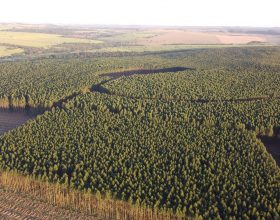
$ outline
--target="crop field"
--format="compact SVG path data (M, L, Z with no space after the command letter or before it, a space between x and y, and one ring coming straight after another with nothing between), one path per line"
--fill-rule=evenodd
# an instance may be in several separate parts
M86 215L95 213L110 219L225 219L278 219L280 211L279 201L280 177L278 146L280 142L280 48L276 46L247 46L229 47L186 49L147 53L123 54L119 57L119 51L92 57L34 59L0 63L0 109L14 113L0 112L0 127L3 133L0 137L0 174L0 188L18 192L21 191L35 195L53 205L76 208L83 206L82 212ZM9 196L6 192L0 195L0 216L11 211ZM23 112L29 113L31 121L20 121ZM148 40L155 37L153 31L146 35L138 35ZM8 132L3 132L14 126L17 127ZM26 205L21 210L29 210Z
M130 42L130 44L148 46L171 45L226 45L228 44L233 45L237 45L241 44L245 45L251 42L256 42L269 43L271 39L267 36L259 34L259 35L246 34L242 33L231 33L199 31L181 30L172 29L168 30L160 29L151 29L149 30L140 30L137 32L133 32L119 33L102 39L107 40L121 42Z
M205 45L218 44L216 45L229 44L246 44L253 41L267 42L266 38L261 36L244 35L223 34L196 32L187 31L173 30L168 31L158 31L155 35L148 38L140 39L138 43L146 45L170 44L174 44Z
M0 42L6 44L21 46L30 47L37 47L48 48L55 45L66 43L102 43L99 41L82 39L68 38L63 37L58 35L52 34L30 33L22 32L0 31Z
M253 36L241 34L227 34L229 35L223 34L225 35L215 35L218 39L221 44L247 44L251 42L261 42L263 43L268 42L268 38L267 40L265 36L263 36L257 35Z
M0 25L0 44L4 46L11 46L8 51L4 48L0 49L0 57L5 57L10 56L23 58L27 56L34 58L42 57L49 58L59 57L61 58L72 57L91 56L89 57L100 56L107 54L124 54L149 53L179 50L238 47L243 47L272 46L279 45L280 39L279 35L273 33L279 30L277 29L271 31L257 29L256 32L248 30L247 32L242 29L219 29L175 28L137 27L133 28L101 27L69 27L50 25L1 24ZM18 53L23 51L25 53Z
M0 57L4 57L9 56L15 54L22 53L23 51L23 49L19 48L14 48L13 46L13 48L5 46L0 46Z

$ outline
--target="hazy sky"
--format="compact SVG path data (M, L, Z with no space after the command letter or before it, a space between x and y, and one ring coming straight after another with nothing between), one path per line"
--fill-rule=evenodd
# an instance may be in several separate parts
M0 22L44 23L77 24L131 24L154 25L175 25L198 26L205 26L209 25L216 26L276 26L280 27L280 0L0 0Z

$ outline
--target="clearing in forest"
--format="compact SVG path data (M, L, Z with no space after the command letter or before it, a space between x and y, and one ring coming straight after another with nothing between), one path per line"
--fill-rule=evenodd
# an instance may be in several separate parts
M23 124L27 121L32 118L32 117L23 112L4 112L0 111L0 134L2 134L19 126Z

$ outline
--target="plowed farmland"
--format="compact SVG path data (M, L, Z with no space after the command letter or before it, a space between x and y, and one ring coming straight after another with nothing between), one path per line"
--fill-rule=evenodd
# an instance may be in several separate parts
M3 189L0 184L0 219L5 220L17 220L15 219L22 220L36 219L45 220L58 219L81 220L91 220L102 219L95 216L88 216L78 212L53 206L49 204L39 200L33 197L29 197L28 195Z

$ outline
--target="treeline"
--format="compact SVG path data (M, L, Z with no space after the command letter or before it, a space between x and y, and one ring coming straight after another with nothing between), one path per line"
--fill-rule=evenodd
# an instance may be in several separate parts
M279 48L275 47L256 47L254 48L227 48L183 51L179 52L170 52L137 56L87 58L51 59L40 59L32 61L6 62L0 64L0 73L1 77L0 86L0 108L6 108L9 106L15 108L21 108L25 105L34 109L38 108L47 109L53 106L53 104L73 94L90 87L102 81L107 77L102 77L102 73L110 73L130 69L157 69L178 67L184 67L194 69L197 71L190 70L180 73L164 74L149 76L138 76L128 77L110 83L108 87L114 93L140 97L147 97L168 98L172 97L192 99L211 99L261 97L272 97L279 96Z
M0 64L0 73L1 77L0 86L0 109L32 109L41 111L43 110L50 109L53 105L61 100L74 94L82 93L93 85L105 79L107 77L99 77L100 73L109 72L125 69L135 66L135 68L140 67L145 65L144 62L134 62L127 58L123 60L117 58L113 59L98 59L82 60L78 59L62 60L41 60L33 61L9 62Z
M278 72L270 71L250 70L246 69L240 70L188 70L177 73L166 73L154 74L149 76L145 75L140 75L120 78L120 79L109 82L105 86L111 93L129 97L148 98L187 100L205 101L214 100L220 101L227 100L239 100L237 99L247 100L261 98L280 98L280 67Z
M114 94L140 98L150 98L196 100L227 100L263 98L271 98L280 97L280 67L279 63L280 55L280 51L279 47L249 47L245 48L224 48L214 49L194 50L164 53L153 56L145 56L154 61L154 67L160 67L160 63L164 67L177 66L185 67L189 69L178 73L167 73L155 74L151 76L143 75L124 77L106 84L105 87Z
M164 210L179 215L216 219L223 219L232 217L246 219L262 217L267 218L277 218L279 211L279 184L280 172L275 162L258 139L255 134L246 130L245 126L258 125L259 122L279 124L279 116L273 117L268 115L277 113L272 110L267 114L268 103L253 103L241 106L227 106L222 104L212 105L192 105L185 103L137 100L89 93L79 96L63 105L62 109L56 108L37 117L35 121L31 121L19 128L2 136L0 141L1 151L1 168L8 170L16 170L21 173L35 176L42 180L63 184L69 187L105 195L111 198L123 200L140 207L147 207L157 210ZM235 108L231 114L226 109ZM276 108L278 112L279 103L275 103ZM219 110L220 116L214 114ZM259 107L252 108L255 104ZM238 117L244 113L244 117Z
M116 57L97 59L42 60L0 64L0 107L19 108L24 107L50 109L34 120L0 137L0 167L7 171L16 171L24 175L30 175L42 181L56 183L72 189L77 189L112 199L125 201L129 204L156 212L172 213L176 215L208 219L275 219L279 217L279 189L280 171L272 157L258 139L257 135L275 135L274 130L280 129L280 100L273 98L279 94L279 48L233 48L190 51L135 57ZM156 69L169 68L175 66L195 68L186 72L121 78L103 85L113 93L125 96L110 95L86 92L91 88L110 78L101 74L130 69ZM223 102L222 98L248 98L258 96L271 97L267 100L240 102ZM188 102L183 99L203 99L209 100L218 99L218 102ZM146 100L142 97L155 98Z
M94 194L88 192L72 189L64 185L51 183L38 180L33 177L21 175L15 172L0 172L0 186L5 189L14 192L27 194L33 198L43 200L43 201L53 205L76 210L80 211L90 216L94 219L98 217L104 219L118 219L143 220L147 219L160 220L191 220L194 218L175 215L171 212L165 212L137 206L126 202L109 198L108 195Z

